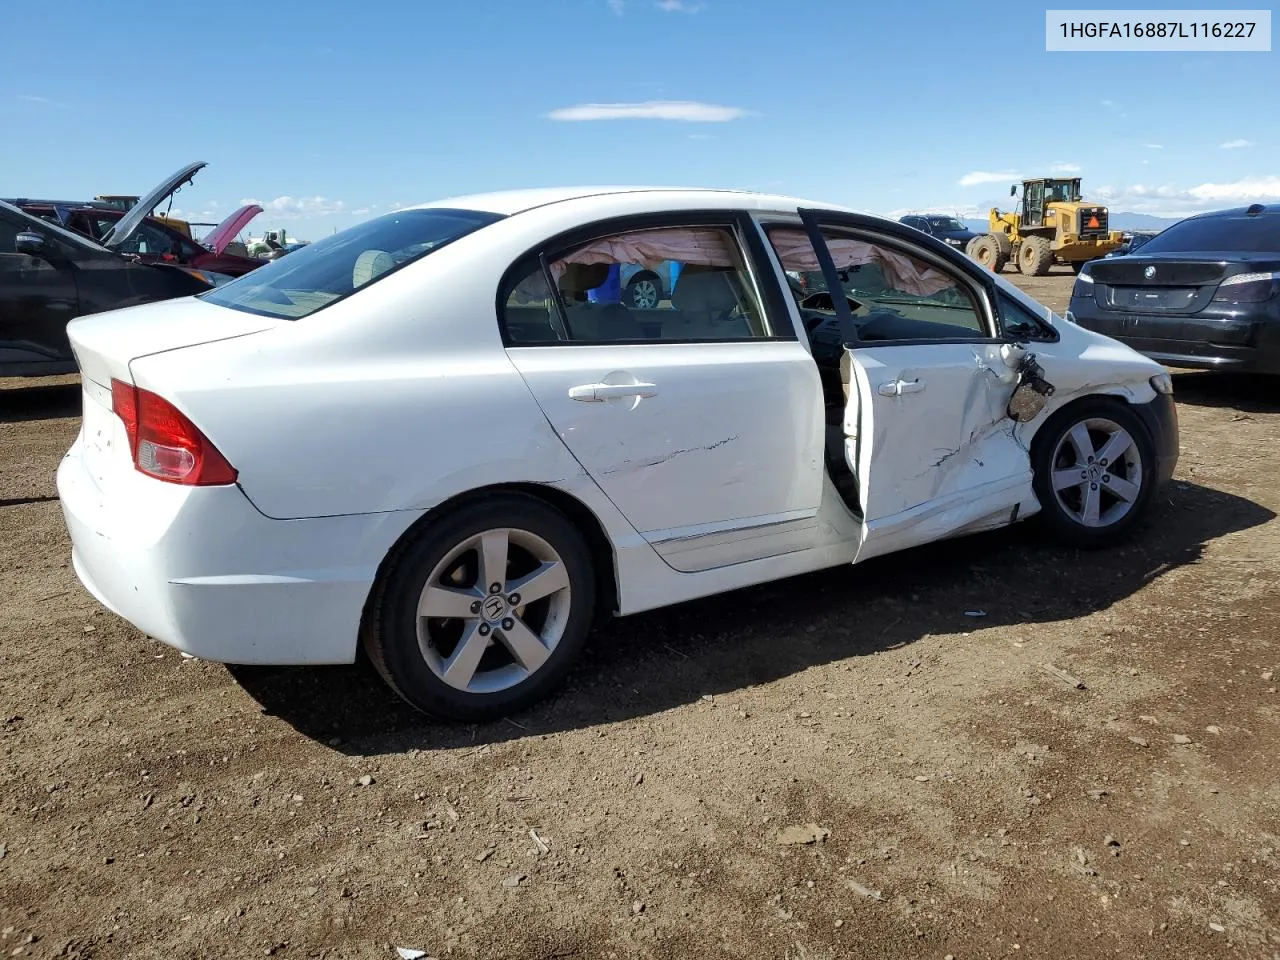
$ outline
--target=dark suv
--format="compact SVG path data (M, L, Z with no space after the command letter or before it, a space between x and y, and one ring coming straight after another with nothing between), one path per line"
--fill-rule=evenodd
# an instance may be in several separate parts
M1198 215L1173 224L1130 255L1086 263L1074 284L1067 317L1081 326L1119 340L1151 358L1175 367L1222 369L1280 374L1280 205L1257 205Z
M167 263L149 263L104 247L51 221L40 220L0 200L0 377L56 375L77 372L66 331L67 323L78 316L197 293L211 289L217 282L211 274Z
M978 235L968 229L960 220L951 216L928 214L910 215L900 218L900 222L935 237L951 246L963 251L971 240Z

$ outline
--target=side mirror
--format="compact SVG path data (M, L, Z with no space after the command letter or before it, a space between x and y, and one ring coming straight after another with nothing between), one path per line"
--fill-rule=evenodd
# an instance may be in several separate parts
M16 252L35 257L44 257L48 249L44 238L41 234L30 231L24 231L17 234L15 240L15 248Z
M1010 192L1010 196L1016 196L1017 190L1017 184L1011 186Z

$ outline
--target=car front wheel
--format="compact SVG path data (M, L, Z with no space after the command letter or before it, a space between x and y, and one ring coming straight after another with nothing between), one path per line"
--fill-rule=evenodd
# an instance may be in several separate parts
M1108 546L1120 540L1138 520L1148 504L1155 480L1154 448L1144 424L1122 401L1099 398L1079 402L1056 416L1039 431L1033 443L1034 486L1046 526L1060 540L1072 546L1090 548Z
M502 495L476 501L435 522L427 524L402 546L375 588L362 632L362 642L378 672L401 697L420 711L445 719L475 722L504 716L540 700L565 679L590 630L595 601L595 584L589 547L572 522L548 504L528 496Z

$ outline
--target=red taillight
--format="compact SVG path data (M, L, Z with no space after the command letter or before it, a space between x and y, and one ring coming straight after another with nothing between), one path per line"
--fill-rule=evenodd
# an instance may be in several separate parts
M149 391L113 378L112 385L113 410L124 423L134 464L140 472L160 480L186 485L219 485L235 483L238 473L192 422L166 400Z

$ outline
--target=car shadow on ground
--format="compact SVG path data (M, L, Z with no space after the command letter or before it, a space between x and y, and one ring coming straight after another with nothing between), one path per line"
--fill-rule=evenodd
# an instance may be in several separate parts
M58 383L50 385L43 384L13 388L0 389L0 423L78 417L82 411L82 392L79 384Z
M883 558L608 622L595 631L568 685L548 700L506 720L476 725L449 724L424 718L402 703L368 666L317 668L230 668L232 675L265 712L280 717L303 735L353 756L460 748L653 715L710 696L750 697L749 688L818 666L903 648L923 636L1012 624L1065 621L1100 611L1140 590L1164 571L1198 561L1209 541L1269 522L1275 514L1251 501L1194 484L1176 482L1161 493L1144 525L1127 546L1102 552L1072 551L1045 545L1030 522L1008 530L951 540Z
M1240 410L1246 412L1273 412L1280 407L1280 377L1235 373L1201 372L1179 372L1173 374L1175 400L1180 403L1197 406Z

